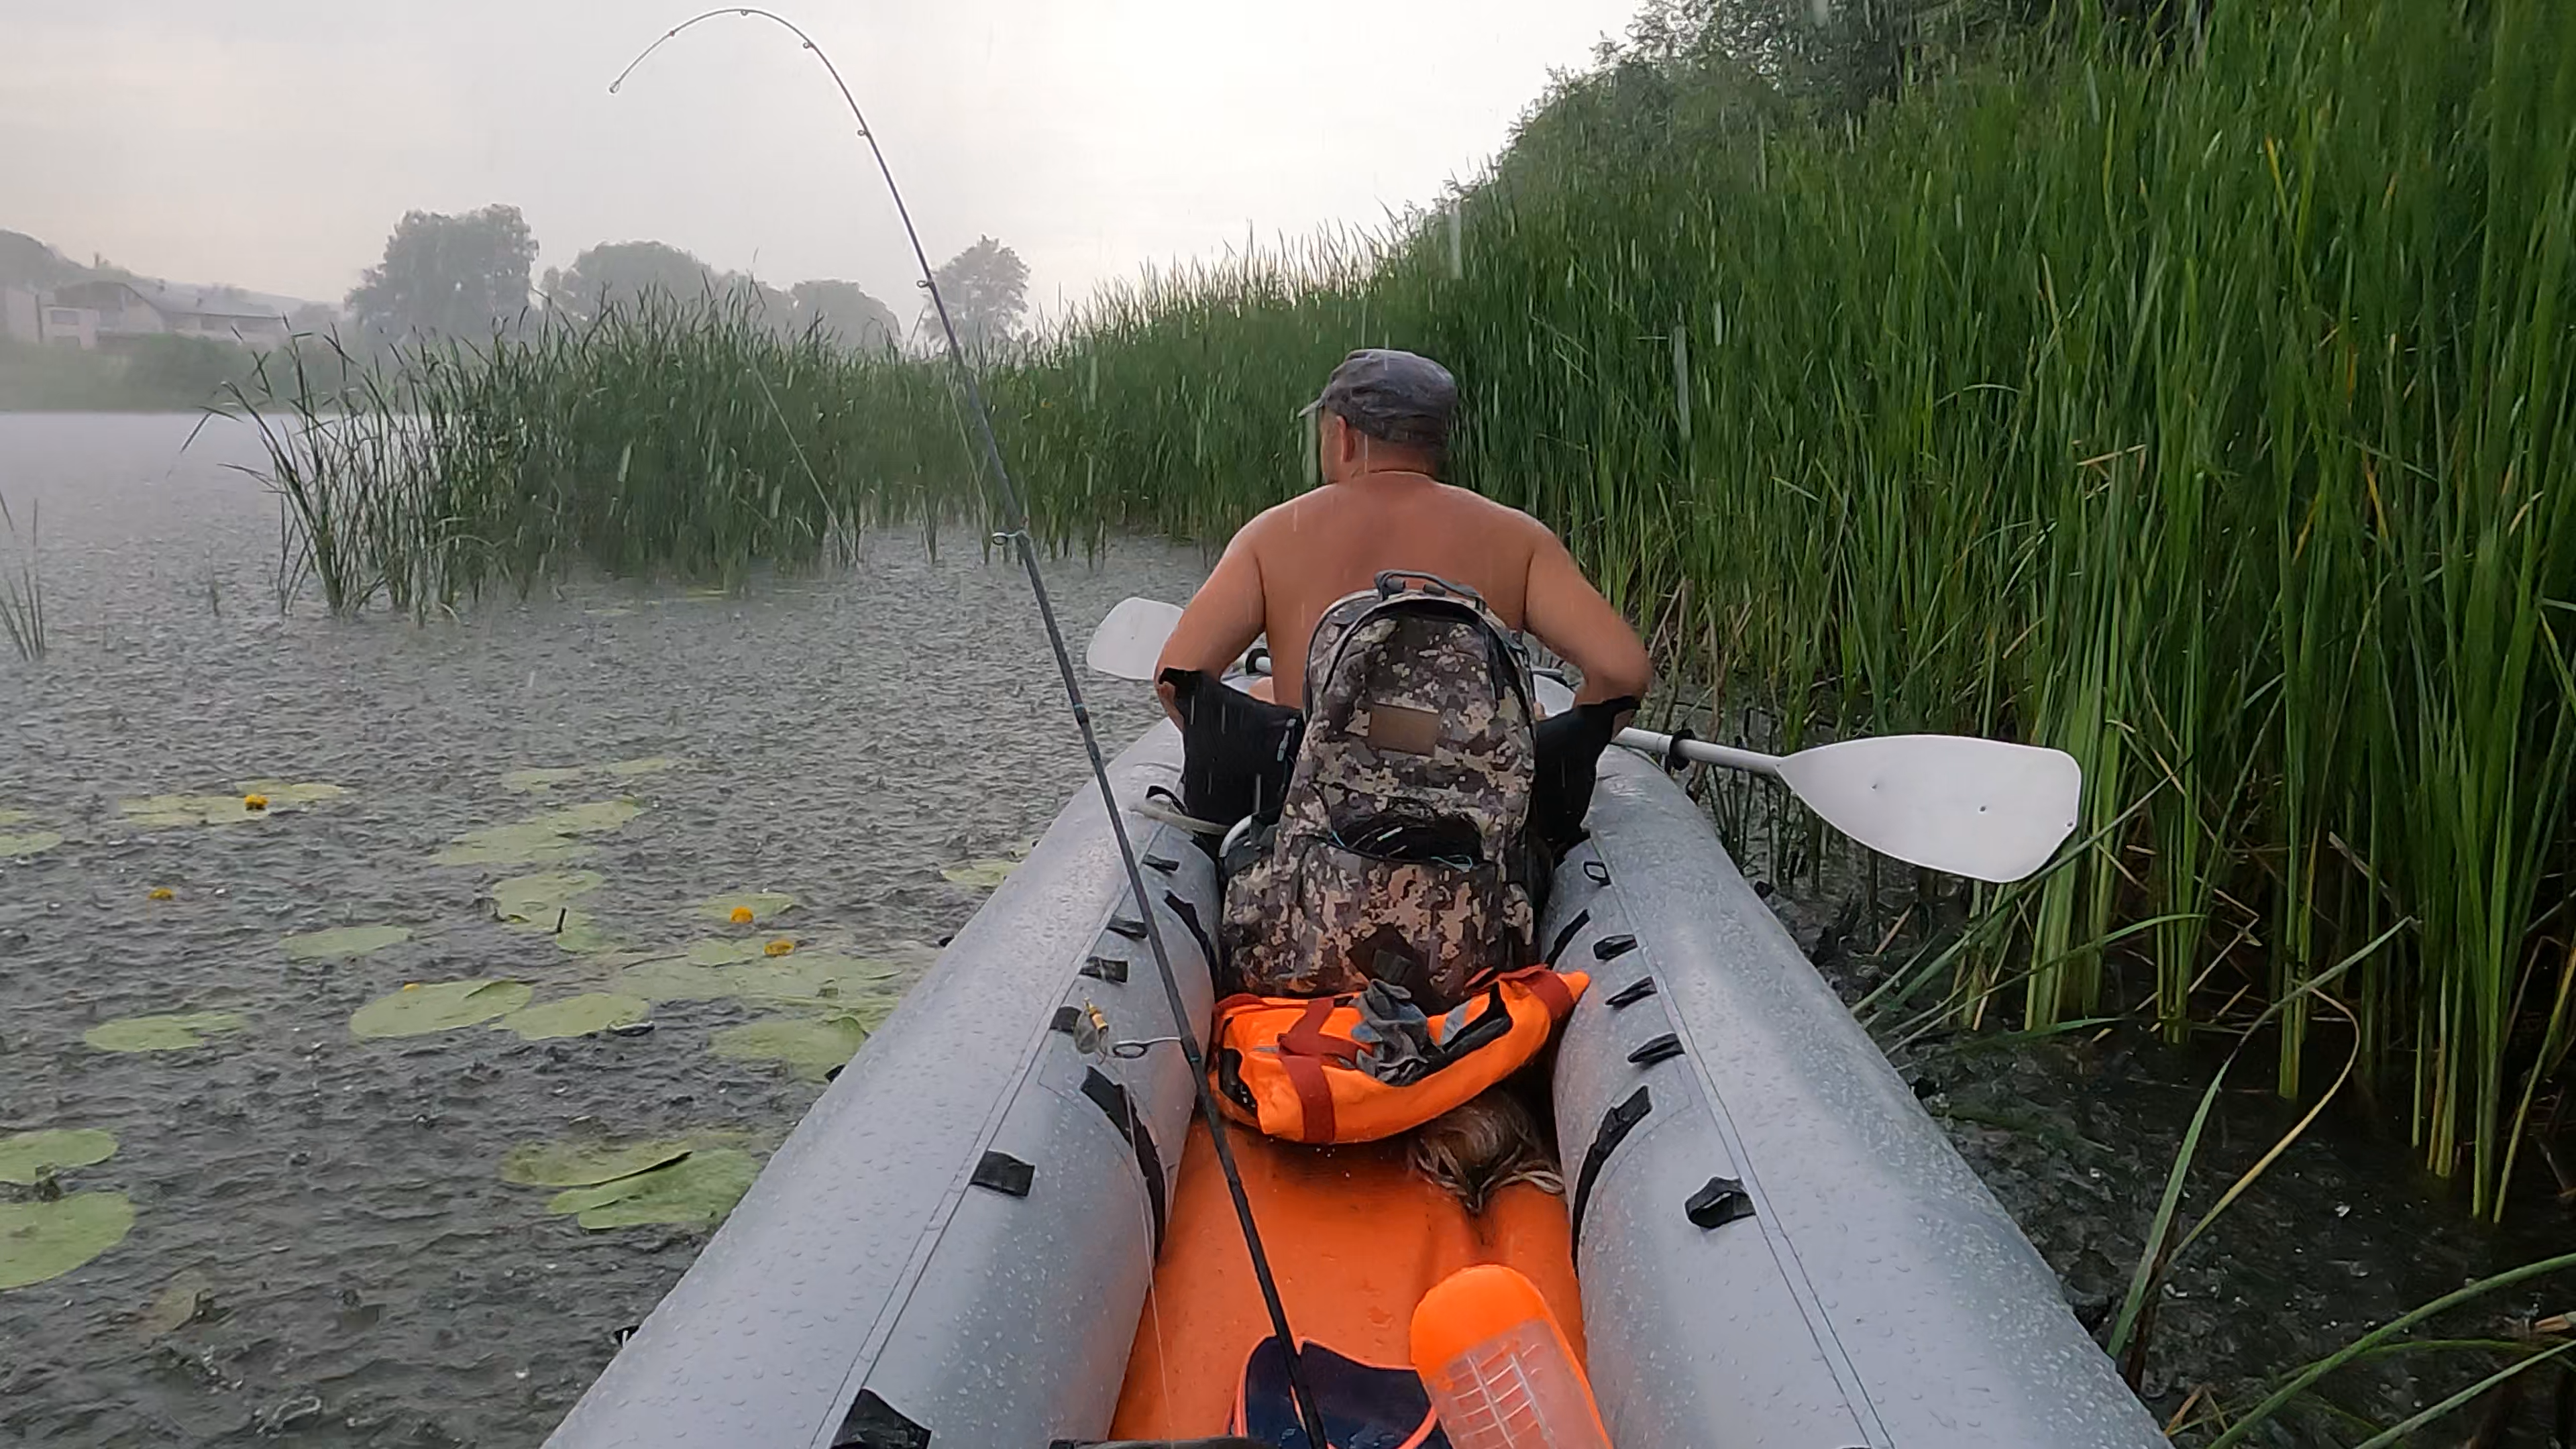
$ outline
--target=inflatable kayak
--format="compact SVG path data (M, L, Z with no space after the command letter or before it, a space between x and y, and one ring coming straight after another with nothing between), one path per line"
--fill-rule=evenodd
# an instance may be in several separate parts
M1584 844L1562 862L1538 939L1554 963L1592 978L1561 1030L1551 1089L1563 1195L1519 1183L1474 1213L1409 1171L1394 1144L1312 1147L1229 1133L1292 1327L1311 1379L1407 1362L1405 1329L1417 1301L1459 1267L1503 1263L1537 1286L1588 1373L1603 1427L1621 1448L2143 1449L2166 1441L2064 1303L2054 1276L1729 861L1702 811L1653 763L1615 748L1604 757ZM1201 1040L1215 1001L1210 972L1219 883L1203 850L1145 809L1149 787L1177 787L1181 741L1161 724L1110 767L1151 900L1132 900L1101 801L1087 786L799 1125L692 1267L619 1352L548 1442L569 1449L670 1445L1042 1449L1107 1441L1188 1441L1224 1435L1273 1338L1149 952L1142 913L1155 913Z

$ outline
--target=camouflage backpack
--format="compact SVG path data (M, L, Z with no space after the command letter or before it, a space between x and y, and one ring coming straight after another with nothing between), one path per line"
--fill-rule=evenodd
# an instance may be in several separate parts
M1519 643L1473 592L1424 575L1387 573L1374 589L1338 600L1320 619L1307 653L1307 718L1275 830L1263 852L1227 889L1221 935L1241 990L1269 996L1320 996L1360 990L1372 979L1401 985L1425 1009L1442 1010L1467 996L1480 977L1529 964L1534 912L1518 867L1536 764L1529 665Z

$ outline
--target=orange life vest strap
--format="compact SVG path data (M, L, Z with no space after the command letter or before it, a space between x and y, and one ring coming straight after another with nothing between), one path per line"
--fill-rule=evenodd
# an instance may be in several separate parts
M1310 1001L1300 1019L1278 1039L1283 1059L1330 1059L1346 1067L1357 1068L1361 1049L1358 1042L1343 1036L1327 1034L1322 1028L1345 1003L1346 998L1320 997Z

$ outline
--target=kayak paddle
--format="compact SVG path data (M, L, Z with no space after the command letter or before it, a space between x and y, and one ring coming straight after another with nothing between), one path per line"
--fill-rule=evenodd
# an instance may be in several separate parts
M1615 743L1661 760L1703 763L1775 778L1827 823L1859 843L1894 859L1988 882L2007 883L2028 877L2047 862L2077 823L2082 769L2063 751L1962 736L1920 734L1849 739L1781 756L1631 728L1620 731ZM1130 597L1115 607L1092 638L1086 657L1091 668L1112 677L1151 682L1162 648L1182 610L1162 601Z

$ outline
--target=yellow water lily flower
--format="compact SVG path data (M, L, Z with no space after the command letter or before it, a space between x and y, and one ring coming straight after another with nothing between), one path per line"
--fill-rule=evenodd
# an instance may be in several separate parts
M764 947L764 953L772 957L781 956L791 953L795 948L795 944L791 939L779 938L768 941Z
M147 892L148 899L155 901L166 901L174 899L174 892L168 887L154 887Z
M416 982L407 982L402 986L401 990L407 992L420 990L420 984Z
M267 796L257 793L248 793L243 798L243 804L247 810L255 812L266 810L270 803Z
M739 905L730 910L730 919L733 924L748 924L753 922L755 918L755 913L751 907Z

